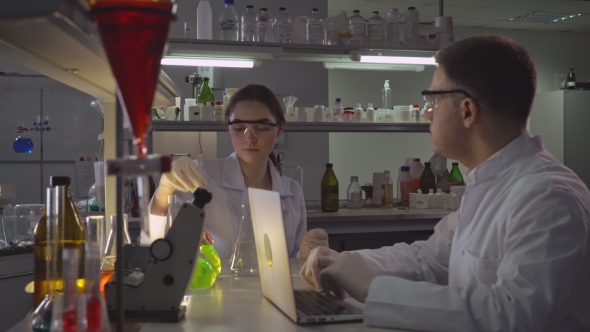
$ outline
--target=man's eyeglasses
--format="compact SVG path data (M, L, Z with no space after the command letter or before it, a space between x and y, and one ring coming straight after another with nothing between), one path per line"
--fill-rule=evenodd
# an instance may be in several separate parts
M240 138L246 138L249 131L255 139L262 139L274 137L275 133L274 129L279 126L279 122L273 123L267 120L258 120L254 121L244 120L235 120L228 123L230 133L233 137Z
M426 106L424 114L426 117L431 116L434 109L438 106L437 101L436 95L453 94L460 93L464 95L469 98L475 99L466 91L462 89L457 89L435 90L427 90L422 91L421 93L426 104Z

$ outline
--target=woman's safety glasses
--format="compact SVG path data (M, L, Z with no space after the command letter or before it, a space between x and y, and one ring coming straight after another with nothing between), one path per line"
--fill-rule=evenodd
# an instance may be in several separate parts
M270 138L275 136L275 128L279 127L279 122L273 123L268 120L264 119L265 120L256 120L252 121L248 120L235 120L228 123L230 133L233 137L240 138L247 138L250 132L255 139L263 139Z

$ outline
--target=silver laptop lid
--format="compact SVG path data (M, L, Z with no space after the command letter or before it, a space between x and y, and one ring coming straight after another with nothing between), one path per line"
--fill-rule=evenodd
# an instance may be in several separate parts
M263 295L294 321L297 322L297 316L290 266L279 193L260 189L248 188L256 246Z

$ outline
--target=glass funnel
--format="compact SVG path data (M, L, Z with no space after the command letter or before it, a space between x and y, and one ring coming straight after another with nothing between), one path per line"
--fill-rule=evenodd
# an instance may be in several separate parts
M91 14L96 24L106 54L118 87L118 98L130 121L134 135L138 158L145 158L147 154L146 139L146 131L151 119L151 110L160 69L160 64L170 24L175 8L175 0L90 0ZM147 176L143 175L137 177L140 214L144 231L149 234L148 208L149 200L149 182Z

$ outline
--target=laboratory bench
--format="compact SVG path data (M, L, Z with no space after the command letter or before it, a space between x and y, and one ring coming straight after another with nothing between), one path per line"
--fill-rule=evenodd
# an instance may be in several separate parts
M173 331L199 331L203 332L212 331L279 331L283 332L294 331L384 331L397 332L402 330L383 329L367 327L361 322L347 323L335 323L300 325L294 323L268 300L263 297L259 277L247 277L237 278L229 274L228 266L223 266L220 276L210 289L188 290L183 304L187 306L186 317L178 323L125 322L125 331L142 331L146 332ZM299 276L298 273L304 261L297 259L290 259L293 283L296 289L309 288ZM8 331L12 332L30 331L30 314ZM362 308L362 304L349 297L346 301Z

